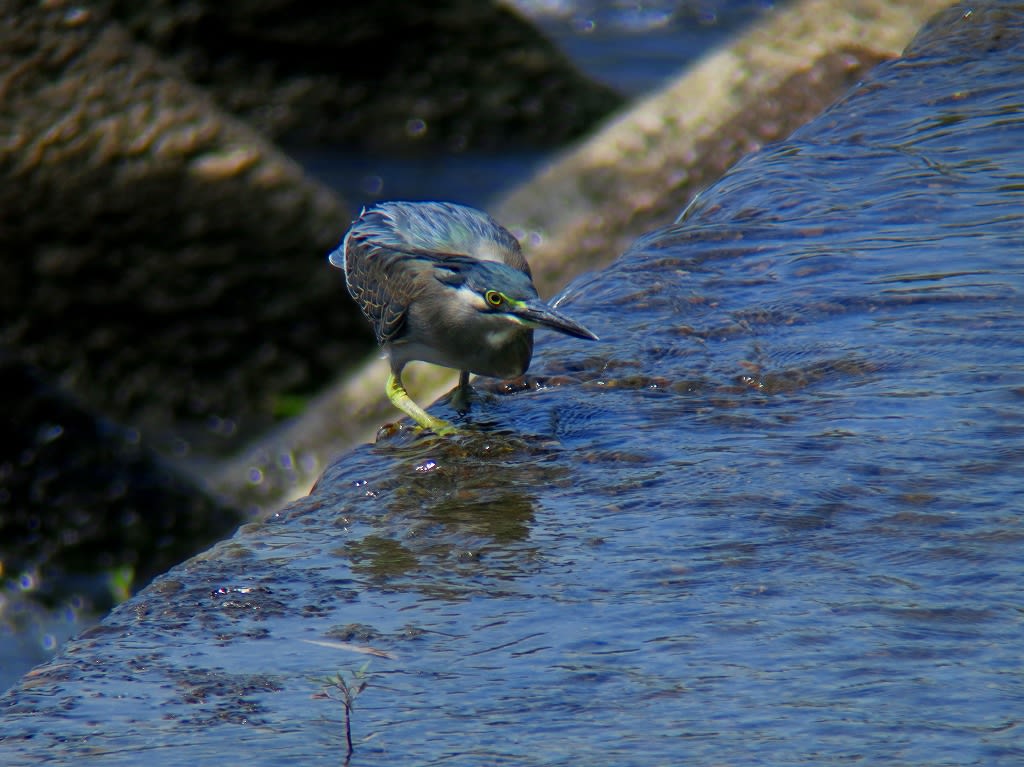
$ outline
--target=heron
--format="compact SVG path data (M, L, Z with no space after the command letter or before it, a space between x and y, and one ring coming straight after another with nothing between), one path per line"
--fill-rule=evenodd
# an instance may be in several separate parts
M533 283L531 270L514 235L483 211L454 203L389 201L365 207L349 229L338 248L329 254L329 264L344 271L348 292L366 317L391 365L385 389L391 402L424 428L445 436L457 430L451 423L432 416L411 399L402 381L403 368L411 361L417 360L461 371L456 395L468 399L470 374L501 378L518 377L526 372L532 359L534 328L548 328L580 339L599 340L593 332L541 301Z

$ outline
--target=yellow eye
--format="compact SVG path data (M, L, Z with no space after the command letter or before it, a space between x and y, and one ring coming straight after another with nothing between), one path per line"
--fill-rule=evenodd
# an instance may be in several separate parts
M503 295L497 291L489 290L484 295L485 300L490 306L495 307L501 306L505 299Z

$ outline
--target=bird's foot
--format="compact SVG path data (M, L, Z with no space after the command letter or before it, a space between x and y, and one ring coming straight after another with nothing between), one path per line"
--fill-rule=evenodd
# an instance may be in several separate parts
M413 401L409 396L397 374L393 373L389 377L386 388L388 396L392 403L412 418L420 427L432 431L440 436L446 436L454 433L458 430L454 425L444 420L433 417Z
M453 424L447 421L431 417L429 421L425 423L421 422L420 426L425 429L432 431L439 436L449 436L458 433L459 429Z

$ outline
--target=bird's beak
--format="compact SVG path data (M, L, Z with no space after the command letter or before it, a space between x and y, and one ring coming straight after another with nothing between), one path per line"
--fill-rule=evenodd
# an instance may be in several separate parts
M599 340L598 336L576 322L538 300L524 303L516 309L515 314L526 324L536 327L545 327L575 337L591 340Z

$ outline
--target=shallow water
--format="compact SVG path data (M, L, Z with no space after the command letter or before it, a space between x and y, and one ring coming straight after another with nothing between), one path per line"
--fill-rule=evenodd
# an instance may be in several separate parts
M450 440L400 433L347 455L330 468L309 497L159 580L0 702L0 757L76 762L90 755L106 764L197 764L223 757L226 746L251 765L343 763L342 704L322 697L316 677L365 668L367 687L355 700L353 765L968 764L1018 764L1022 758L1024 601L1024 260L1024 7L994 19L977 6L967 22L948 19L918 45L919 56L885 65L856 92L788 141L748 160L699 198L677 226L646 236L608 270L573 283L560 307L603 337L599 344L541 334L531 387L514 393L483 385L464 434Z

